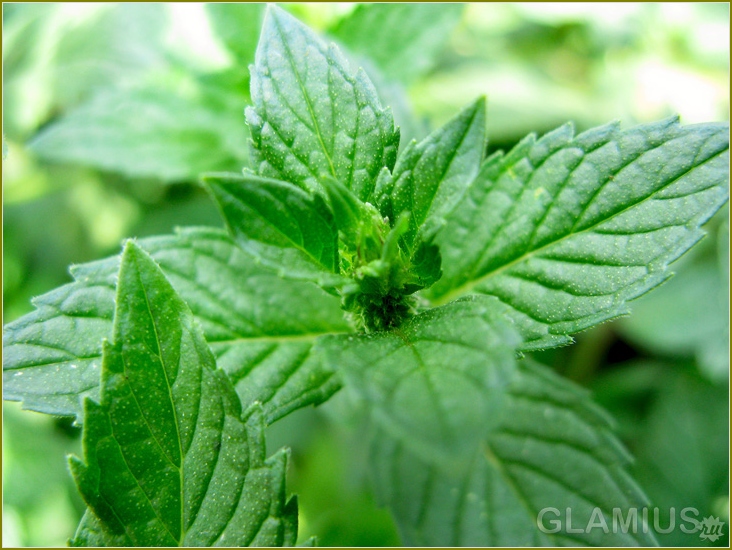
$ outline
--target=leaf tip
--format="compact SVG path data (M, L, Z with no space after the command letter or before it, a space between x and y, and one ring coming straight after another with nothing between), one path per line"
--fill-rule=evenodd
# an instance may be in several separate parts
M123 246L120 266L127 265L132 261L136 261L144 255L148 256L140 247L135 238L124 239L122 246Z

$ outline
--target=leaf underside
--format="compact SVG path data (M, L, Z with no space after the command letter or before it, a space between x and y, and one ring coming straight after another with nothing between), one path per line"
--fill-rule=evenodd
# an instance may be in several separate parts
M348 331L337 300L312 284L281 280L272 271L256 265L222 230L210 228L185 228L170 236L141 239L138 244L151 254L201 324L220 367L230 375L245 405L257 399L262 404L269 423L300 406L325 401L340 385L332 371L310 353L314 340L322 334ZM37 310L5 326L4 335L3 391L5 399L23 401L24 408L57 415L75 415L80 424L83 418L83 398L89 396L98 400L102 339L111 337L118 256L71 268L76 281L34 299Z
M286 503L284 482L287 454L284 450L265 460L264 424L260 408L254 407L243 416L239 401L227 376L216 368L215 360L194 317L150 257L130 241L123 252L117 291L113 343L104 342L101 403L85 400L84 461L72 457L70 468L89 510L74 544L97 543L142 546L279 546L296 541L297 507Z
M703 236L700 226L728 199L728 126L724 124L679 125L676 118L620 131L615 123L574 136L569 124L537 140L531 135L509 153L488 158L462 200L447 218L447 223L436 239L443 257L443 278L426 293L438 305L465 293L480 293L495 296L511 307L511 315L525 338L524 351L570 343L569 335L628 312L628 303L670 277L668 266Z

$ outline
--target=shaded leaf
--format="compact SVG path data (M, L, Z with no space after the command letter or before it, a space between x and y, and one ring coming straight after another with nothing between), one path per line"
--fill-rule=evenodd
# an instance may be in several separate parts
M70 112L44 129L30 144L30 148L43 159L60 162L77 163L122 173L132 177L153 177L168 181L195 181L202 171L238 169L247 163L246 148L247 133L242 119L233 117L231 110L212 102L205 94L202 98L186 97L166 89L149 88L145 89L117 91L99 95L92 101Z
M276 270L283 277L328 282L340 279L332 275L338 274L338 232L331 212L320 195L311 196L293 184L246 174L207 174L202 179L211 191L230 230L239 244L259 261Z
M519 341L512 329L503 319L503 307L495 298L471 297L420 314L404 322L399 329L375 334L325 337L316 344L316 351L325 355L334 368L338 368L347 387L370 404L375 419L383 429L430 457L439 457L446 460L460 460L466 452L470 453L478 440L490 428L500 409L500 400L491 398L492 394L500 393L511 377L514 364L514 350Z
M632 315L622 320L617 328L628 340L657 355L673 357L695 357L700 369L713 380L720 381L726 380L729 375L729 318L728 301L722 277L715 257L682 266L673 278L656 292L644 296L634 304Z
M370 463L378 499L392 510L406 545L431 546L604 546L655 545L654 536L639 528L637 532L612 532L614 509L618 509L625 519L631 511L648 505L648 501L627 473L628 457L612 433L606 415L593 405L585 392L542 366L521 360L515 378L504 388L497 416L485 438L475 449L467 466L451 467L420 457L410 449L408 438L400 438L383 431L374 437ZM538 520L542 509L551 509L540 518L545 531L554 531L558 525L551 520L561 519L560 529L553 533L540 531ZM594 516L600 526L604 520L610 531L607 535L601 526L585 529ZM583 533L569 532L566 507L571 507L571 527ZM499 394L485 394L488 399L495 400Z

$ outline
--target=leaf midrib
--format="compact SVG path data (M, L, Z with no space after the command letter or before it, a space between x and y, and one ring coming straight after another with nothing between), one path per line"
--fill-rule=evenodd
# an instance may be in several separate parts
M650 200L657 194L672 185L692 171L717 158L728 150L728 148L717 152L698 164L694 164L678 176L662 186L653 190L650 194L638 201L618 211L613 212L592 225L573 233L566 234L539 247L524 253L515 259L465 283L453 289L447 293L432 301L433 307L443 305L467 293L485 281L522 262L550 247L581 234L591 231L600 225L617 216ZM603 188L609 180L607 180L599 187ZM639 160L643 155L639 155L633 162Z
M146 286L142 280L142 276L140 272L139 265L136 260L135 265L137 277L145 300L146 307L152 323L159 357L169 396L176 431L175 435L178 446L180 465L176 466L171 460L171 464L178 470L179 478L180 526L180 532L178 540L178 546L182 546L183 539L185 531L184 505L185 501L184 494L183 463L185 455L181 444L180 429L177 416L177 411L172 393L172 388L165 365L162 352L160 333L152 311ZM148 428L167 459L167 455L152 431L148 425ZM174 540L176 539L165 524L160 517L161 522ZM147 424L147 419L143 413L142 415ZM201 365L202 370L205 367ZM130 392L135 396L134 392Z
M329 152L326 147L311 101L294 63L292 53L278 18L273 15L273 20L276 27L282 43L286 51L288 62L300 88L314 126L314 130L329 165L330 170L333 177L338 178Z

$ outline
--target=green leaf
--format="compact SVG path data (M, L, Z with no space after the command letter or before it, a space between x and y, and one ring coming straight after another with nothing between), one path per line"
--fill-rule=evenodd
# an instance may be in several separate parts
M321 196L312 196L291 183L246 174L208 174L202 178L215 199L231 232L242 247L263 264L277 270L281 277L319 281L322 285L339 281L341 277L333 276L339 272L338 255L338 232L331 213Z
M439 53L446 43L450 33L460 18L463 8L463 4L394 3L396 4L360 4L348 17L341 19L330 33L344 44L352 51L372 59L381 69L388 78L406 83L410 82L431 69Z
M359 240L359 227L362 221L367 218L368 214L365 210L364 204L349 190L339 182L331 177L325 177L321 179L321 184L324 189L334 216L334 220L337 227L344 235L354 249Z
M429 287L441 277L441 260L440 251L433 241L435 233L444 223L444 217L462 197L466 189L478 173L485 146L485 100L481 98L419 143L411 143L399 156L391 178L384 174L378 179L375 199L383 215L395 221L401 213L410 212L409 228L402 240L410 254L411 270L418 277L420 287Z
M125 532L115 533L105 529L100 520L87 508L76 530L74 537L69 540L69 546L74 547L116 547L133 546L132 542Z
M265 5L261 3L205 3L205 9L210 20L215 34L235 56L235 64L242 67L246 67L253 61L263 17Z
M653 502L660 510L662 515L661 526L669 526L669 511L675 507L676 512L692 506L698 510L700 520L711 515L718 516L720 503L729 497L729 396L727 383L713 386L692 372L684 372L669 365L663 365L662 375L656 378L658 385L647 415L640 424L636 418L635 423L639 430L634 449L637 460L634 468ZM698 532L687 533L678 528L669 533L659 533L658 537L662 545L677 546L698 546L700 541Z
M500 399L501 405L487 435L464 469L449 468L419 456L410 449L408 438L399 438L383 431L374 437L370 461L377 497L392 510L405 544L421 546L553 546L576 545L605 546L656 545L653 535L642 531L642 519L639 514L638 533L612 532L614 509L618 508L626 519L630 510L649 505L647 499L626 472L629 458L612 433L606 415L592 403L584 391L539 365L521 360L513 381L499 393L487 394L489 401ZM566 508L571 506L571 527L585 529L592 518L605 523L611 531L607 535L600 526L581 533L568 532ZM538 527L539 512L547 507L555 510L544 513L542 525L549 531L556 526L551 520L562 518L561 529L555 533L544 533Z
M166 31L172 21L169 7L163 4L141 3L136 5L112 4L95 8L86 19L77 19L76 25L69 25L60 11L59 40L52 52L53 58L49 73L54 104L66 107L90 98L102 89L111 90L118 87L128 87L130 83L143 81L148 74L164 70L168 64L165 49Z
M195 181L202 171L238 169L247 163L246 150L247 133L242 120L232 115L232 110L218 106L205 96L198 98L185 96L163 88L116 91L98 95L92 101L77 108L46 128L31 141L30 147L38 156L46 160L82 164L105 170L120 172L132 177L153 177L168 181ZM234 113L244 107L242 103Z
M317 352L324 354L332 365L341 371L345 386L370 404L376 422L385 430L428 456L457 461L473 449L477 441L490 428L500 409L500 400L490 398L495 393L500 393L511 377L514 364L514 352L518 339L514 330L503 321L503 307L496 299L476 296L462 299L443 307L430 310L413 317L393 331L362 335L324 337L316 345Z
M113 343L105 342L103 355L101 404L85 400L86 419L83 438L85 463L75 457L70 460L70 468L82 495L102 530L105 543L118 544L123 533L125 545L146 546L208 546L219 544L230 546L278 546L295 543L297 515L296 503L285 504L285 472L288 454L282 450L266 461L262 411L256 406L242 416L241 405L225 373L216 369L215 359L195 318L152 259L132 242L128 242L122 256L117 291ZM106 531L114 535L107 542Z
M727 292L716 258L712 257L688 265L680 266L676 275L658 291L644 296L634 304L633 315L623 319L616 327L626 339L657 355L673 357L695 357L698 365L712 380L727 381L729 374L729 314Z
M173 235L143 239L138 244L151 254L200 322L220 365L232 378L243 402L261 401L269 423L299 407L324 401L340 387L336 376L309 352L320 334L351 330L343 319L338 299L325 293L315 285L282 280L269 270L257 265L221 230L209 228L186 228ZM37 310L7 325L4 330L3 353L3 390L5 399L22 400L25 408L56 415L76 415L79 423L83 417L82 403L86 395L98 400L102 339L111 337L116 273L119 267L119 257L113 257L71 268L76 281L34 299Z
M485 161L477 178L448 218L447 225L436 238L443 257L443 277L428 293L437 305L469 292L493 295L512 307L511 315L521 329L527 351L571 342L568 335L628 312L626 303L664 281L669 276L668 265L705 234L699 227L728 199L728 126L724 124L678 125L676 118L620 131L615 123L574 136L569 124L537 140L530 135L506 155L495 155Z
M405 238L411 251L419 237L432 235L441 224L443 218L462 197L466 189L478 173L485 146L485 99L481 98L419 143L412 143L399 155L390 182L380 182L380 196L376 199L384 215L394 220L404 211L411 212L409 231Z
M394 127L390 111L382 108L372 84L362 70L352 74L341 54L335 46L327 46L309 29L281 9L271 5L266 13L251 77L252 108L247 109L246 114L253 142L252 163L261 175L291 182L307 190L321 191L320 178L327 174L340 181L362 201L366 201L372 192L377 175L383 167L393 168L399 141L399 133Z

